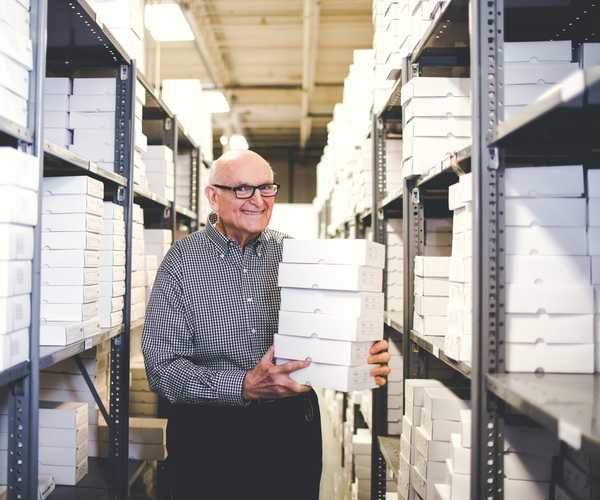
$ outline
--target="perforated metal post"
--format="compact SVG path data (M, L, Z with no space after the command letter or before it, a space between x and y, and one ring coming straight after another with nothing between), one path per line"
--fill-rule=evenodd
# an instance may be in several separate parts
M502 424L497 401L487 389L486 375L503 370L503 296L500 273L503 267L501 242L503 222L502 193L502 167L498 149L487 147L502 113L502 82L503 24L504 8L502 0L486 0L486 2L471 2L473 24L471 51L471 73L473 77L472 95L473 107L473 129L472 166L474 187L473 208L473 241L476 246L473 252L473 312L472 381L471 386L472 412L471 500L501 500L503 496Z
M163 138L165 143L173 152L173 156L175 160L175 166L176 164L178 147L178 128L176 116L172 118L166 117L163 122ZM175 206L176 194L174 190L173 202L170 204L168 212L165 210L165 218L170 218L173 241L175 241L177 222L177 215Z
M372 128L373 175L372 218L373 241L385 244L386 240L386 230L383 212L379 210L380 203L385 195L386 187L386 155L384 122L374 114ZM371 499L384 500L386 495L386 464L380 449L377 437L387 435L387 386L372 391L373 402L372 417L372 427Z
M118 201L124 208L126 231L126 287L123 314L123 333L111 339L110 376L110 416L113 424L109 428L110 457L114 480L113 495L120 500L126 500L128 496L128 449L129 417L128 397L129 389L129 357L131 310L131 289L133 214L133 148L134 138L133 122L135 98L135 61L130 65L121 65L117 79L117 94L115 144L115 163L119 173L128 179L127 187L119 192Z
M199 148L193 148L191 152L191 188L190 192L191 198L191 210L196 216L196 220L191 222L191 231L195 231L198 229L200 221L200 212L199 208L200 204L200 170L201 166L200 157L200 152Z

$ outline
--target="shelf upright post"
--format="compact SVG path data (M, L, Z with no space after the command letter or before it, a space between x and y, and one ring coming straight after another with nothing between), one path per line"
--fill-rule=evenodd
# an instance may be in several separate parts
M199 228L200 222L200 186L199 188L201 163L200 161L201 153L199 147L194 147L191 152L191 186L190 190L191 202L191 210L196 214L196 220L191 222L191 232L195 231Z
M386 165L385 128L383 119L374 114L372 120L372 138L373 170L372 213L371 217L372 225L373 241L384 244L386 243L386 230L383 212L379 210L380 203L385 195L386 183ZM372 415L372 424L371 487L371 499L385 500L386 494L386 464L380 449L378 437L387 435L387 385L372 391L373 402ZM384 337L389 337L387 332L384 328Z
M39 398L39 334L40 312L41 232L43 165L43 85L46 68L45 56L46 48L47 0L35 0L31 3L30 18L30 32L34 50L34 67L30 78L28 112L28 127L33 133L33 140L31 144L19 141L18 146L29 154L37 157L39 169L38 186L37 224L34 230L34 253L32 266L31 321L29 329L29 365L27 375L10 386L8 393L8 444L7 469L7 500L34 500L38 498L38 420Z
M473 206L473 317L472 374L471 390L472 410L471 500L503 500L503 445L501 411L500 404L487 389L487 374L503 371L503 335L504 323L502 271L502 248L503 200L502 187L503 167L498 149L488 146L503 112L503 25L504 9L503 0L488 0L484 2L471 2L472 22L471 62L473 119L472 126L472 167L474 187Z
M123 315L123 333L111 339L110 376L110 409L111 425L109 426L110 456L114 480L114 497L120 500L128 500L128 445L129 423L129 367L130 345L132 266L133 254L132 238L133 232L133 200L134 194L133 165L134 132L133 119L135 112L135 94L136 66L134 60L130 65L120 65L117 81L115 148L116 171L127 179L127 187L119 189L117 200L124 208L126 231L126 285Z
M178 134L179 124L175 115L171 118L166 118L163 123L166 145L173 151L174 165L174 177L173 181L174 185L173 192L173 200L170 206L170 224L172 232L172 239L175 241L177 225L176 198L175 185L175 181L177 173Z

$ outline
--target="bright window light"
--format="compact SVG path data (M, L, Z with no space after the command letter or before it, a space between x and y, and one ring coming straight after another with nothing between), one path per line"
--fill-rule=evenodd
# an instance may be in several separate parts
M246 139L243 135L233 134L229 140L229 150L243 150L248 149L249 145Z
M159 4L149 4L145 6L145 24L155 40L163 42L188 41L195 39L194 35L179 5L172 3L161 3Z
M216 90L204 90L203 93L203 99L204 99L209 112L213 114L220 113L227 113L231 110L228 102L223 92Z

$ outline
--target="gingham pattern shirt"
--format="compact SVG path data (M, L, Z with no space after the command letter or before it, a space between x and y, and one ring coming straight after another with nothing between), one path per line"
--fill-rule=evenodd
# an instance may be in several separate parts
M277 327L281 293L277 285L278 265L281 259L284 234L268 229L247 245L243 254L238 243L227 238L213 227L214 216L210 216L205 230L197 232L174 244L160 265L147 308L142 337L142 347L150 387L172 403L232 405L246 405L242 389L246 372L253 368L271 345Z

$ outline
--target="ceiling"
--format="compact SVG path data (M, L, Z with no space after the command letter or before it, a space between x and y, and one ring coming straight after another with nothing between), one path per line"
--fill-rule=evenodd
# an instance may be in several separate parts
M160 67L160 79L199 78L205 87L213 86L223 90L231 103L231 113L216 116L214 136L218 139L223 132L244 134L252 147L295 147L318 148L324 145L326 138L326 125L332 118L333 105L342 100L344 78L352 61L353 49L372 47L371 0L178 0L195 32L196 40L191 42L161 43L159 53L152 44L147 55L152 66Z

